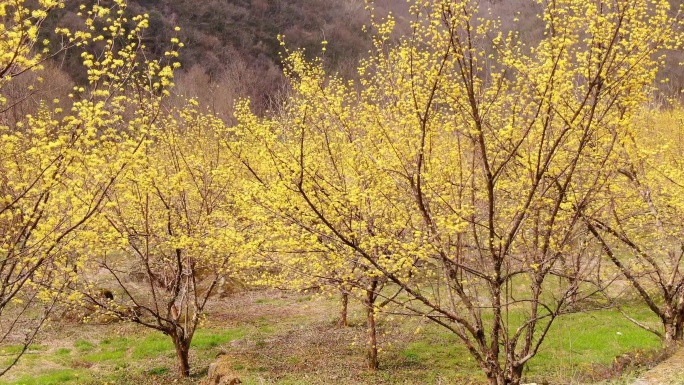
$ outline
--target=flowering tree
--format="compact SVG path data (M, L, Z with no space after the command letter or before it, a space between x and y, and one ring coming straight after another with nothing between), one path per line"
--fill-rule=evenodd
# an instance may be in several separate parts
M348 308L350 298L358 301L365 307L367 330L366 362L369 369L374 370L379 368L376 313L391 302L379 294L388 282L387 278L378 274L376 269L362 257L319 230L320 222L315 218L304 218L291 211L291 207L271 205L276 201L277 196L265 196L263 192L259 192L260 185L251 199L261 211L258 217L268 226L259 227L262 234L277 234L268 238L260 247L266 263L271 266L272 273L267 275L266 284L276 287L299 290L308 290L312 288L341 295L341 306L337 325L342 328L348 325ZM341 220L352 225L359 220L360 213L347 212ZM397 297L400 290L392 296Z
M244 277L257 262L246 257L253 255L258 238L251 235L251 222L245 214L241 192L241 170L222 144L224 123L215 116L198 112L193 100L184 109L171 112L149 128L147 138L141 150L107 193L103 210L81 234L90 248L99 252L99 256L87 258L78 287L83 299L105 313L164 333L172 339L177 353L179 375L185 377L190 375L189 352L195 330L205 319L205 307L227 282ZM101 294L103 285L113 286L114 290L107 297Z
M127 156L138 151L145 137L138 134L138 129L149 125L158 114L160 94L146 79L167 79L167 71L158 64L141 60L139 54L141 34L147 23L146 18L136 17L132 29L125 30L123 12L126 2L117 0L112 8L96 5L89 11L83 6L86 29L81 31L58 30L65 42L64 49L99 41L106 46L98 55L83 53L84 67L89 76L89 86L74 88L70 111L49 107L47 101L37 114L29 116L12 126L0 126L0 280L0 316L2 320L1 341L17 341L17 329L30 330L18 340L23 347L13 361L1 370L2 375L13 366L31 343L58 301L68 296L67 287L74 278L77 265L72 246L77 230L98 212L109 189L128 163ZM2 19L0 87L26 71L38 70L49 53L37 53L33 50L40 26L50 10L64 5L61 1L41 1L31 6L22 1L0 1L0 15ZM31 307L45 304L40 317L34 322L27 315ZM106 27L104 34L96 33L95 21L104 23Z
M684 339L684 276L681 271L684 246L682 235L682 221L684 209L680 198L684 192L684 183L681 160L682 149L680 129L684 121L681 109L667 112L656 111L657 117L647 115L641 118L630 133L630 137L622 143L620 161L614 171L616 175L604 199L597 199L584 212L588 228L599 243L606 257L630 284L638 296L658 318L662 325L662 329L651 327L623 312L626 317L639 326L656 334L669 344ZM614 296L615 290L604 290L609 296Z
M271 193L273 210L286 211L291 221L316 238L350 249L346 256L361 256L371 276L380 276L405 291L408 301L395 300L409 314L421 315L450 330L463 342L492 384L519 384L525 364L536 354L556 318L574 309L573 303L594 291L582 283L596 263L573 248L585 237L580 211L606 188L610 168L618 162L616 146L625 136L628 124L646 98L658 64L653 55L676 40L666 2L620 1L611 3L564 0L543 4L544 38L529 50L516 40L516 35L498 33L497 22L480 17L476 3L468 1L415 2L413 34L391 45L392 18L376 23L375 52L360 65L361 82L353 85L325 73L320 62L307 62L299 52L290 53L285 64L295 92L282 115L272 120L260 120L243 111L238 132L246 143L243 156L258 185ZM379 290L376 295L393 297Z

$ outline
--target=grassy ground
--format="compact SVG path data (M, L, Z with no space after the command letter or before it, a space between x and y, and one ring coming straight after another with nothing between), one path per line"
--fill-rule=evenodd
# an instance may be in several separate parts
M420 319L380 317L379 328L382 335L381 370L374 373L364 369L364 310L357 306L352 308L350 328L336 328L337 301L327 298L265 291L245 293L217 301L207 323L197 334L193 342L191 357L193 377L176 383L196 383L205 375L208 366L218 354L224 355L244 384L427 384L479 384L484 381L478 367L453 335ZM158 384L175 382L175 354L169 337L130 324L88 325L54 322L40 338L40 345L34 346L19 364L0 380L0 384ZM620 369L638 357L658 350L661 344L654 336L634 326L613 310L571 315L560 319L551 332L537 357L530 362L525 373L526 381L541 383L592 383L610 378L620 379ZM0 348L0 358L9 359L13 346ZM649 319L648 311L633 309L643 319Z

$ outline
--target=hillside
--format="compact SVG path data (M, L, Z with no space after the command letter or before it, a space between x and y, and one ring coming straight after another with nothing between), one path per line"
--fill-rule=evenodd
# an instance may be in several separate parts
M206 84L197 84L204 82L217 83L232 90L228 100L237 95L251 97L259 105L264 105L284 85L279 64L280 43L277 36L285 35L288 46L320 53L321 42L326 40L331 42L326 53L326 61L331 68L347 73L352 71L359 56L369 49L369 41L362 29L368 18L362 1L356 0L337 1L315 0L212 0L199 2L187 0L142 0L129 3L128 11L131 15L148 13L150 23L144 42L150 57L161 57L169 47L169 40L176 36L185 46L180 52L180 59L185 73L192 74L188 83L206 90ZM80 22L78 4L70 1L65 9L54 11L44 31L52 31L57 26L77 28ZM79 58L75 55L57 58L61 67L78 83L84 83L86 75L75 65ZM57 48L61 42L52 34L47 33L44 37L50 40L53 48ZM174 31L176 27L182 28L179 32Z
M329 41L324 57L327 67L347 77L354 77L357 60L367 53L370 46L368 35L362 28L371 20L363 0L328 1L324 0L209 0L200 2L188 0L140 0L129 4L128 13L133 14L149 14L150 25L144 42L151 57L162 57L172 37L178 37L185 45L179 54L183 69L179 75L178 93L198 97L206 104L213 105L218 114L229 114L235 97L250 97L255 108L262 112L271 106L285 86L280 66L281 47L277 36L283 35L289 48L305 48L312 55L321 55L321 41ZM501 19L503 31L518 30L523 41L536 42L543 32L541 23L536 16L540 6L535 0L520 0L508 1L490 0L480 3L482 15ZM411 32L407 22L412 18L405 0L377 0L375 4L377 15L393 14L398 21L397 36ZM670 55L660 79L665 81L659 88L668 94L680 92L684 84L684 76L678 65L684 55ZM76 3L71 1L64 10L56 10L47 22L49 26L43 31L53 31L55 26L77 27L80 20ZM85 82L85 75L77 64L78 55L68 55L57 59L57 65L77 83ZM54 49L61 43L53 35L46 34ZM672 0L673 9L681 5L681 0Z

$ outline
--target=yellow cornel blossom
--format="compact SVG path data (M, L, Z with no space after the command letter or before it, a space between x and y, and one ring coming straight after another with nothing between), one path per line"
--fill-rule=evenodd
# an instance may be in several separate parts
M148 133L160 111L162 95L159 88L150 87L150 79L157 79L170 87L173 75L161 61L148 66L139 54L139 40L147 20L143 18L136 18L131 30L125 31L123 13L126 1L116 0L105 8L97 4L87 11L87 20L97 20L109 27L97 33L90 21L86 31L57 30L65 43L59 50L72 49L105 40L109 44L96 55L83 54L83 65L88 72L89 85L76 88L80 95L69 100L70 107L68 113L58 106L59 100L42 104L37 113L27 116L12 126L0 125L0 298L0 317L5 325L14 325L13 320L5 317L25 317L24 312L14 313L6 311L10 300L15 304L25 303L29 307L36 299L46 303L43 315L26 323L29 332L24 346L29 345L57 302L82 298L80 294L69 291L78 278L77 273L91 253L97 253L89 244L89 239L79 232L100 210L115 182L126 169L149 138ZM41 24L53 9L64 7L63 1L26 2L22 0L0 1L1 30L0 39L0 89L24 73L41 70L43 61L58 52L38 53L34 48ZM113 41L131 40L131 45L117 46ZM5 373L17 360L0 368L0 374ZM3 329L3 336L10 333Z
M376 323L383 310L421 317L454 333L492 385L520 384L525 366L537 354L557 318L576 309L587 296L612 294L602 284L623 277L663 322L665 341L684 337L684 277L681 272L684 165L681 160L684 113L674 107L666 114L649 109L663 50L681 48L682 21L663 0L560 0L538 3L544 30L538 42L523 45L517 32L504 32L500 21L486 18L476 2L465 0L411 1L410 33L397 38L395 16L378 17L371 2L366 3L372 19L372 50L359 64L356 81L327 73L324 54L333 41L321 42L321 59L308 59L303 50L290 50L281 35L283 66L291 91L274 113L264 117L252 113L248 99L235 104L236 125L230 126L193 99L168 102L182 42L174 36L162 58L148 59L141 53L148 15L125 18L125 0L79 7L83 30L56 29L64 44L55 53L35 49L42 22L64 1L0 1L0 89L64 49L78 50L88 83L74 86L68 101L46 98L37 112L0 127L0 322L14 326L4 309L39 303L46 309L25 342L27 348L57 302L97 309L89 318L111 317L134 322L169 336L174 343L181 377L190 374L189 350L195 331L205 322L212 297L244 284L303 290L320 287L325 295L341 295L340 324L345 323L348 300L360 300L366 311L368 369L378 369L379 342ZM103 275L116 293L102 293ZM143 276L144 286L127 278Z
M287 279L305 287L312 277L336 290L362 294L375 285L387 284L403 294L396 297L384 290L385 299L409 313L423 315L456 334L493 384L519 383L526 363L535 355L551 325L588 287L583 284L600 256L583 245L594 241L583 219L592 202L601 203L614 171L621 165L620 148L649 98L659 64L656 55L661 49L681 46L680 21L670 18L668 2L647 0L604 2L565 0L541 3L544 36L532 47L523 46L515 32L503 33L497 20L484 20L474 1L413 1L412 33L393 42L394 17L378 19L369 3L376 33L370 57L361 61L358 82L348 82L325 71L321 60L307 60L301 51L287 51L283 60L294 92L274 119L259 119L251 114L246 103L238 108L238 142L233 147L253 176L253 197L270 224L272 259L302 281ZM558 276L565 277L562 285L556 284ZM370 309L378 305L365 298Z

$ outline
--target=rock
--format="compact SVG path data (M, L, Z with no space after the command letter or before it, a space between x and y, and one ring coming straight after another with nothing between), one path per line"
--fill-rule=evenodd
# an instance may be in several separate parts
M207 374L207 378L201 383L204 385L235 385L243 383L232 369L228 357L224 355L210 365Z

